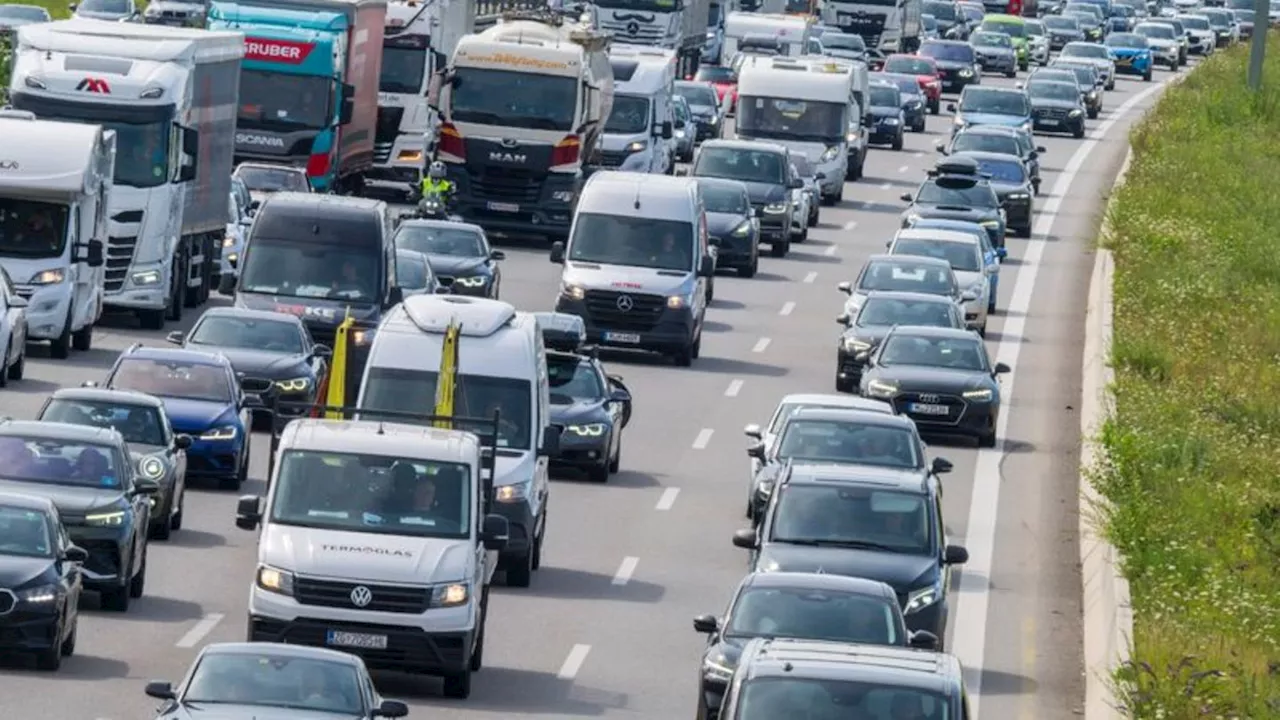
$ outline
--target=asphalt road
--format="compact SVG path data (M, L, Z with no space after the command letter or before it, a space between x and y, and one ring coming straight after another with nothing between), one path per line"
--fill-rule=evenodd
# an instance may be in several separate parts
M820 226L785 259L763 258L760 273L751 281L722 275L707 321L702 356L690 370L633 358L608 358L611 371L624 376L636 399L635 415L624 437L623 472L599 487L571 477L554 483L544 565L530 589L494 589L485 662L467 702L441 699L438 680L393 675L378 678L383 695L409 701L413 716L467 720L520 717L692 718L702 637L690 628L694 614L721 611L746 567L746 552L731 547L730 533L741 526L747 464L743 424L766 421L784 393L833 391L837 314L844 298L834 285L852 279L867 255L880 251L898 226L902 192L915 191L952 121L943 111L900 152L877 148L870 153L864 180L849 185L842 206L823 209ZM1152 84L1122 77L1086 141L1044 136L1044 180L1035 239L1011 239L988 338L994 358L1010 364L1001 444L991 451L943 444L930 449L956 463L946 478L945 511L954 542L965 543L973 555L953 602L949 645L970 671L968 681L985 718L1056 720L1076 717L1083 700L1076 503L1082 326L1094 231L1104 197L1125 154L1128 125L1155 100L1154 88L1171 76L1161 70ZM203 489L188 494L185 528L151 549L147 594L125 615L99 613L92 597L80 622L78 651L57 674L40 674L18 663L0 669L0 691L11 717L121 720L146 716L156 704L141 692L147 679L180 680L197 648L206 642L242 640L257 535L233 527L234 494ZM91 351L60 362L33 346L25 380L0 393L3 414L31 418L49 390L100 378L119 351L133 343L161 344L164 337L118 318L105 320ZM528 311L552 308L560 273L542 248L505 247L503 298ZM265 469L266 436L257 436L248 492L259 490Z

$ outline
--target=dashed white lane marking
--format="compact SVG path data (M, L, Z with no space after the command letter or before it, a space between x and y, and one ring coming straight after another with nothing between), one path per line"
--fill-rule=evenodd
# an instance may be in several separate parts
M710 441L714 432L714 430L710 428L703 428L698 434L692 444L692 448L696 450L701 450L706 448Z
M819 274L815 271L806 274L802 282L806 284L810 284L814 283L818 275Z
M824 252L824 256L835 256L837 249L837 245L829 245Z
M752 353L762 353L767 349L771 341L770 338L765 337L759 339L752 348Z
M787 316L791 314L795 309L796 303L792 301L789 301L784 304L780 310L779 315L782 316Z
M637 557L628 556L623 559L612 580L612 585L617 586L626 586L631 579L635 571L639 561Z
M844 223L843 229L847 231L851 231L855 229L858 223L853 220L851 220Z
M913 152L913 157L918 159L924 157L926 153L920 152L915 152L914 154Z
M892 184L888 182L884 182L880 187L881 190L889 190L892 188Z
M576 644L570 651L559 671L557 677L562 680L573 680L581 669L591 649L591 645L581 644Z
M205 616L200 620L185 634L177 641L176 646L182 648L193 648L218 625L224 618L224 614L212 613Z
M680 492L679 488L672 487L664 490L655 506L655 510L660 511L667 511L672 508Z
M908 172L909 168L910 167L906 165L902 165L898 170L899 173L904 173Z
M727 397L736 397L739 393L744 385L744 381L740 379L735 379L730 382L724 394Z

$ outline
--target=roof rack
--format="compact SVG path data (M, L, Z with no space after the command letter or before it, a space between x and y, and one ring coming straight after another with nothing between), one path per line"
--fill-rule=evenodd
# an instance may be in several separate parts
M585 324L581 317L569 314L550 312L533 313L539 329L545 346L557 351L569 353L579 353L583 348L586 342L586 331Z

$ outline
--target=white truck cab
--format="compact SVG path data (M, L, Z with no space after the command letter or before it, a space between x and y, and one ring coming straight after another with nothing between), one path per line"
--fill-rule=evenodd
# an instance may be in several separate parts
M725 37L721 61L730 60L739 53L742 40L749 36L773 36L779 41L784 55L792 57L800 57L811 52L809 41L813 34L812 29L813 22L809 17L774 13L762 13L735 11L727 14L725 21Z
M486 485L493 449L472 432L388 421L300 419L287 424L280 435L266 498L248 494L238 501L236 525L245 530L260 529L257 565L249 596L248 640L334 648L360 656L369 668L443 675L445 696L468 697L472 674L482 667L490 579L510 529L504 517L487 514Z
M0 153L0 263L15 283L18 295L27 301L28 340L49 341L53 358L67 358L70 349L89 350L94 327L103 309L105 248L108 237L108 209L116 151L116 134L96 125L35 120L33 115L7 110L0 118L0 137L5 138Z
M674 136L674 101L677 61L675 51L641 46L615 45L610 49L609 55L614 77L614 98L611 114L606 122L601 142L602 166L631 172L669 174L674 173L677 141Z

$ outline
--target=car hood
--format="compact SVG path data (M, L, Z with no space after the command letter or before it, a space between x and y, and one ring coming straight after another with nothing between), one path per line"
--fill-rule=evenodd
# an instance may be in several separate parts
M221 704L215 705L195 704L188 706L177 706L163 716L167 720L346 720L360 720L361 716L356 716L302 709L273 707L243 704Z
M959 115L960 119L968 125L989 125L1009 127L1017 127L1027 122L1029 118L1025 116L990 113L962 111Z
M51 569L53 562L52 558L35 558L10 555L2 555L0 559L0 587L14 589L22 587L26 583L47 572Z
M260 540L260 558L264 563L305 575L343 579L349 581L400 583L409 579L418 584L435 584L461 581L471 577L469 565L473 546L469 540L430 538L341 531L283 525L268 522Z
M155 455L164 452L166 448L154 445L139 443L129 443L128 448L131 457L135 462L146 456Z
M331 332L342 323L348 311L357 324L371 324L379 314L379 309L376 305L353 302L348 300L315 298L287 297L257 293L237 292L235 299L235 307L286 313L300 317L307 326L326 330Z
M40 482L29 482L5 479L0 475L0 492L26 494L46 498L53 503L63 515L82 515L88 510L108 506L119 501L121 497L121 490L80 486L62 485Z
M799 546L782 543L766 543L760 552L755 568L762 571L811 572L865 578L886 583L901 594L931 581L940 568L937 558L861 549Z
M1078 109L1078 105L1075 101L1052 98L1035 98L1031 103L1033 110L1050 108L1059 109Z
M306 356L299 354L240 348L219 348L209 348L227 357L238 377L257 377L274 380L293 378L301 371L305 373ZM191 349L202 349L201 345Z
M706 215L708 233L713 236L724 236L730 234L744 222L749 219L745 216L731 213L707 212Z
M603 410L604 400L574 400L568 404L556 404L553 393L553 399L550 405L550 414L553 423L559 425L568 425L601 422L606 421L607 417Z
M1114 56L1121 57L1127 57L1141 55L1149 53L1149 49L1145 48L1109 48L1109 52Z
M1075 56L1065 57L1061 59L1083 64L1089 64L1102 69L1110 69L1112 62L1110 59L1105 59Z
M580 286L589 289L607 289L619 292L630 291L663 295L684 294L683 289L691 275L691 271L671 271L646 268L567 261L562 279L564 283Z
M162 12L168 12L187 15L198 15L204 12L204 7L198 3L186 2L177 2L170 0L154 0L147 4L147 8L148 14L156 14Z
M5 18L0 20L0 28L16 28L27 25L38 23L43 21L30 20L18 18Z
M1149 38L1148 41L1150 45L1156 48L1160 48L1169 49L1177 47L1179 45L1178 41L1174 39L1156 38Z
M706 119L718 115L718 108L714 106L695 104L689 104L689 112L695 117L701 119Z
M945 392L949 390L959 392L990 387L991 375L980 371L967 371L915 366L877 366L874 370L874 377L879 380L897 382L900 391L919 392Z
M450 277L463 277L487 274L486 258L480 257L464 257L444 255L428 255L428 263L435 274Z
M229 403L181 398L160 398L176 432L201 433L220 423L229 422L234 413L233 407Z
M128 13L111 12L84 10L78 10L74 15L82 18L103 20L116 21L129 17Z
M973 69L972 63L952 60L947 60L935 59L935 66L941 70L948 70Z
M842 59L861 60L865 60L866 56L866 52L835 48L826 48L824 52L829 56Z
M922 217L966 220L974 222L980 222L998 215L998 210L991 208L966 208L948 205L940 206L928 204L918 204L913 206L907 211L907 215L916 214Z
M974 51L981 56L995 57L993 56L1009 56L1015 54L1014 48L1007 48L996 46L977 46Z
M878 118L892 117L895 118L900 116L902 112L902 107L875 106L871 106L868 111L871 116Z
M747 190L750 201L754 204L777 202L786 198L786 190L783 186L771 183L751 182L742 182Z

